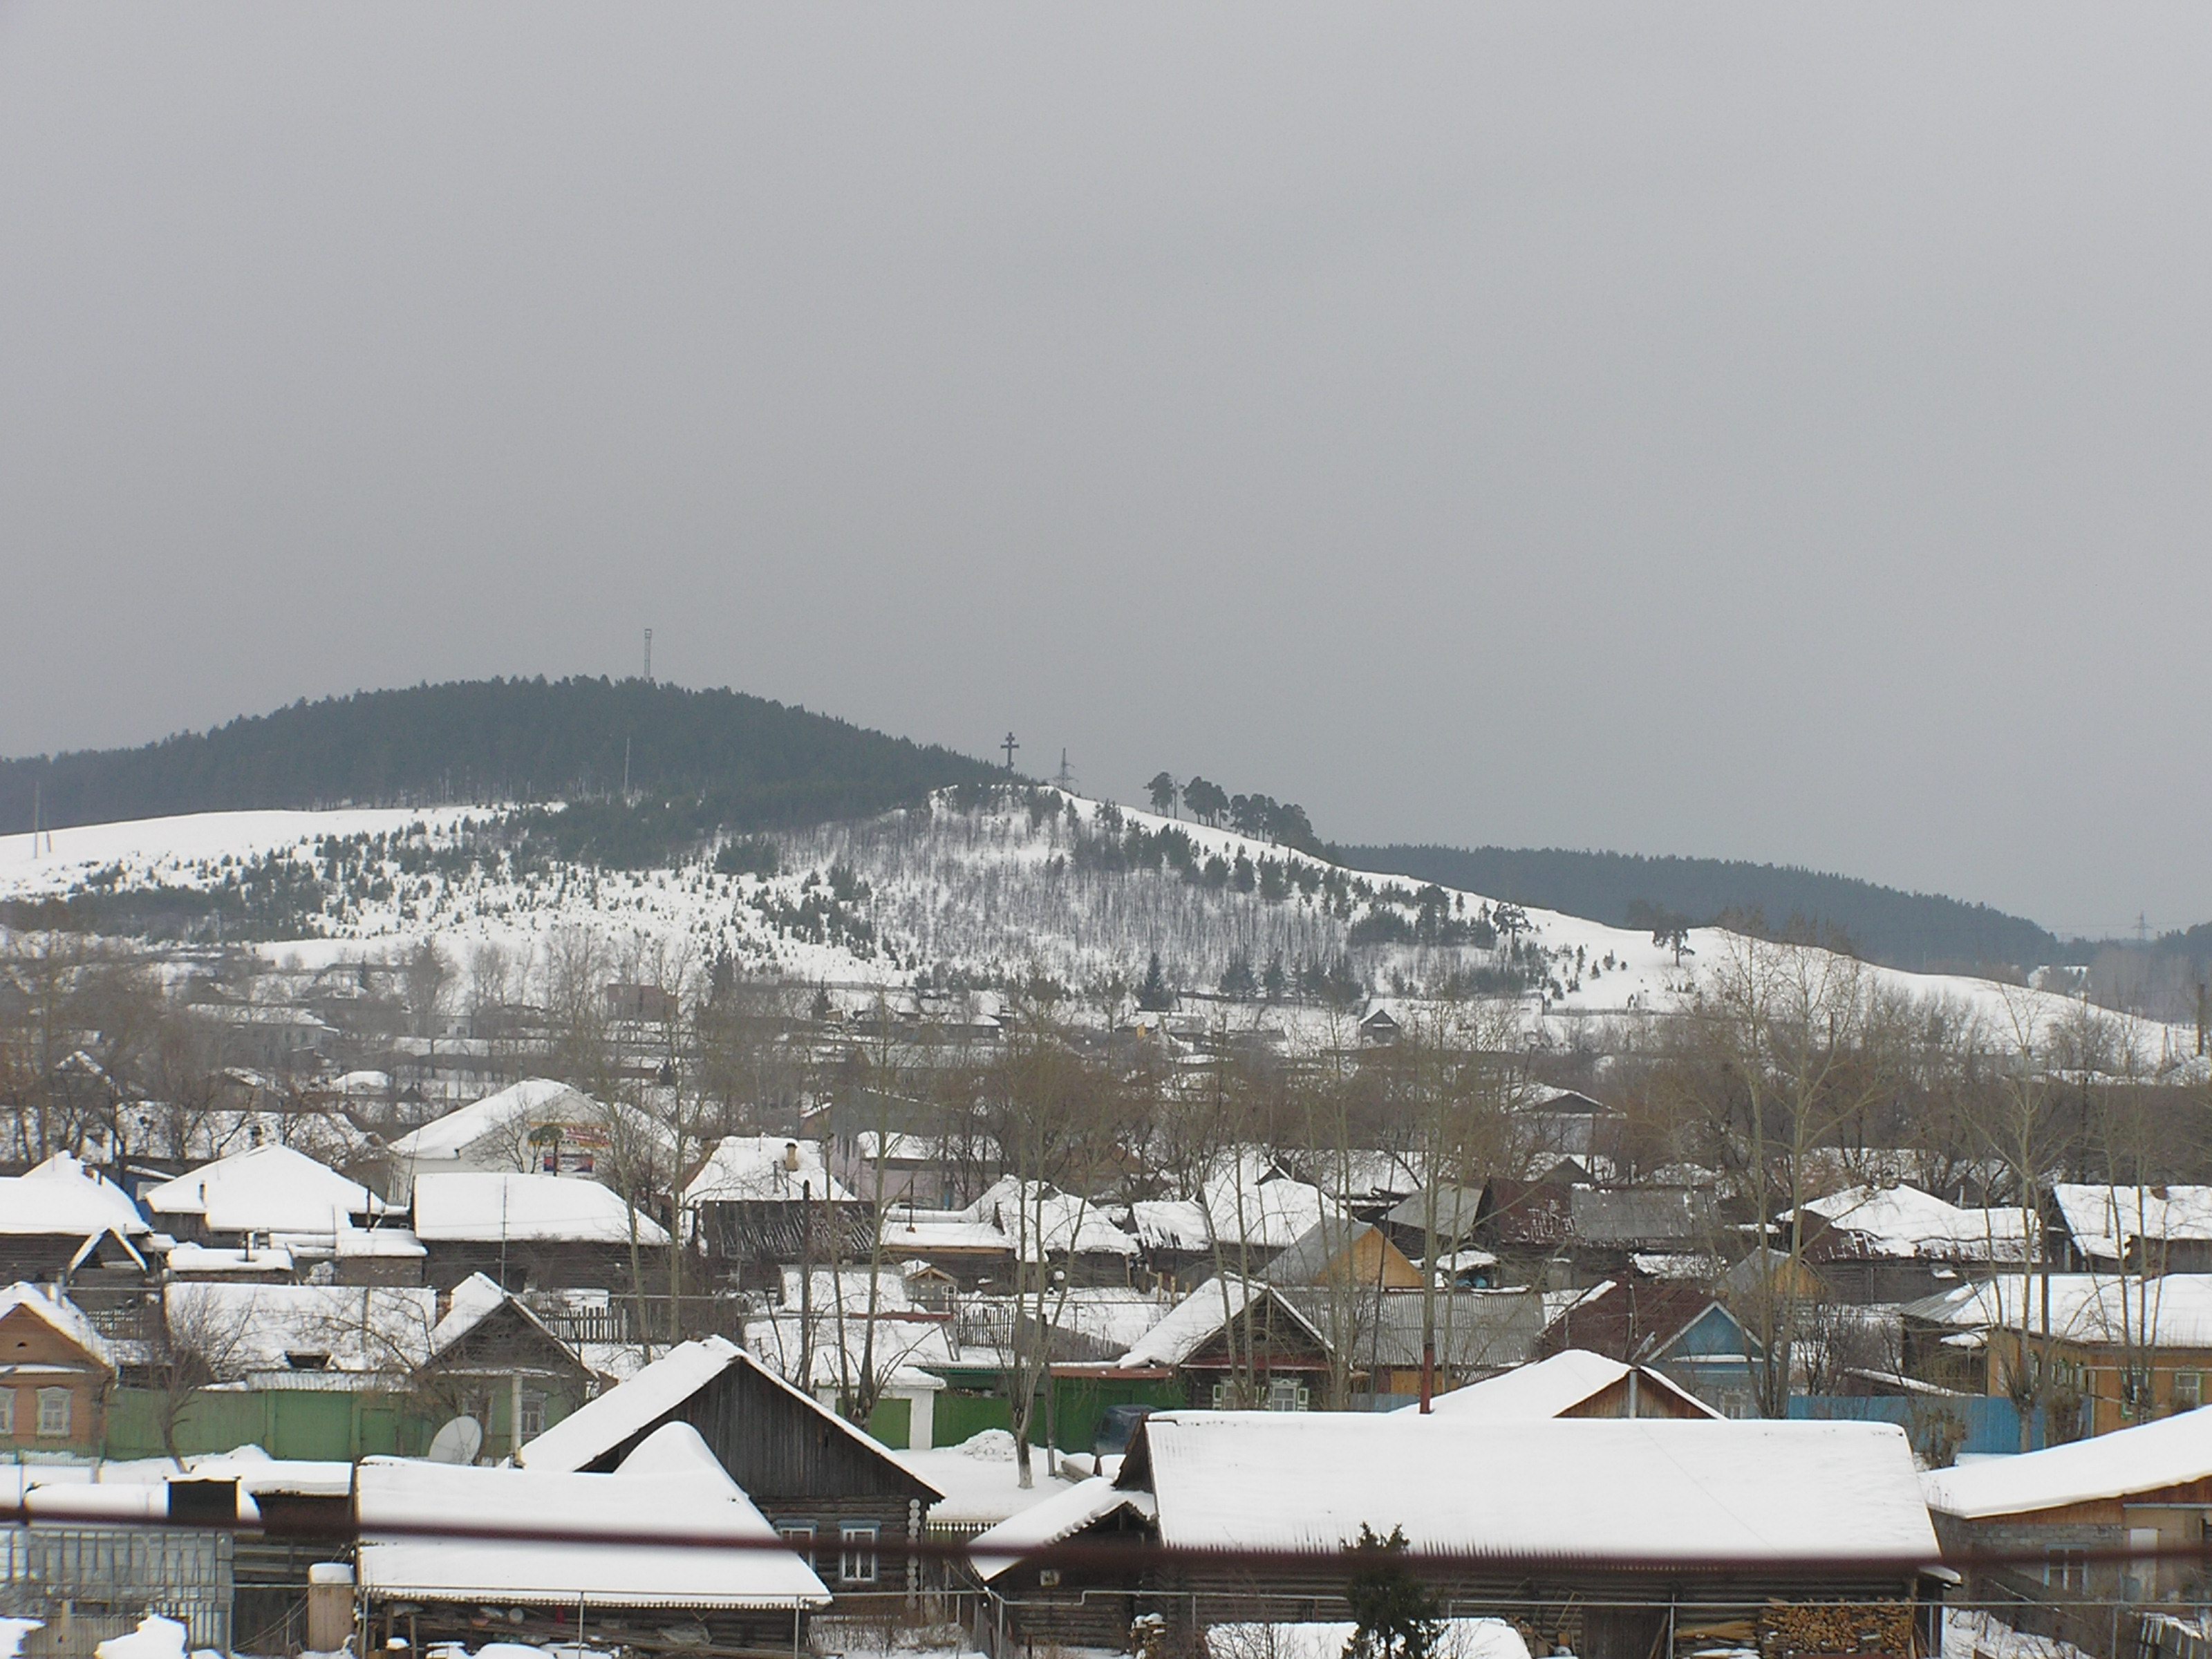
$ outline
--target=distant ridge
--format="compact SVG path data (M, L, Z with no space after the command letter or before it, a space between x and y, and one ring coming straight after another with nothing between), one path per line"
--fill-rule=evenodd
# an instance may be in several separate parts
M688 823L781 828L881 811L937 787L993 775L984 762L729 690L696 690L638 679L544 678L459 682L326 698L139 747L0 761L0 834L28 830L36 786L45 823L55 827L213 811L497 801L605 800L619 794L626 775L634 793L685 796Z
M2059 941L2039 924L1988 907L1799 868L1741 861L1565 850L1395 845L1338 848L1335 854L1357 867L1412 877L1625 927L1644 926L1650 910L1668 911L1698 924L1728 917L1741 923L1755 913L1777 933L1801 928L1817 936L1840 930L1857 951L1872 961L1910 970L1976 972L2027 969L2062 958Z

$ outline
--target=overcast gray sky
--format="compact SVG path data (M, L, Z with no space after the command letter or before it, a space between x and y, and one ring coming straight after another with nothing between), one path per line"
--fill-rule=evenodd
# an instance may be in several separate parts
M0 752L138 741L320 693L460 676L634 672L645 626L665 677L750 690L982 753L1012 725L1039 770L1066 744L1085 785L1128 799L1161 766L1305 802L1324 835L1745 855L1948 891L2079 928L2209 918L2205 505L2212 472L2212 11L2199 5L1844 5L572 7L532 4L0 8Z

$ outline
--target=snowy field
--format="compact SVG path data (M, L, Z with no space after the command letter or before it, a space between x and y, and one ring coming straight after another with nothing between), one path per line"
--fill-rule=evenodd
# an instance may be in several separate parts
M716 874L708 858L640 872L542 865L519 873L491 854L459 869L430 856L501 816L501 806L216 813L62 830L34 853L26 835L0 842L0 897L58 897L82 891L214 888L253 861L275 859L312 872L326 842L383 836L366 860L348 864L295 938L261 945L270 962L309 969L364 957L389 958L433 938L463 967L486 945L523 963L539 958L556 933L589 933L616 953L669 952L696 965L724 951L746 972L838 987L903 987L922 972L999 983L1041 972L1079 992L1114 973L1134 976L1155 951L1174 984L1210 990L1240 961L1253 972L1344 959L1377 992L1419 1000L1424 989L1500 962L1499 953L1476 946L1352 942L1353 923L1381 908L1412 917L1422 885L1403 877L1353 872L1234 832L1047 791L1054 809L1034 814L1016 800L962 812L941 797L932 807L775 836L783 872L775 877ZM1570 1042L1580 1024L1679 1009L1744 948L1722 929L1692 929L1683 957L1644 933L1530 908L1522 941L1542 954L1542 981L1525 1013L1553 1042ZM2079 1004L1979 979L1868 968L1873 983L1978 1018L1995 1043L2078 1017ZM1293 872L1274 895L1188 881L1173 869L1103 868L1092 854L1115 827L1187 835L1199 858ZM2139 1062L2154 1068L2189 1054L2194 1033L2129 1022L2125 1031ZM1497 914L1494 896L1442 889L1451 919ZM1272 1023L1322 1026L1327 1017L1292 1010L1270 1013Z

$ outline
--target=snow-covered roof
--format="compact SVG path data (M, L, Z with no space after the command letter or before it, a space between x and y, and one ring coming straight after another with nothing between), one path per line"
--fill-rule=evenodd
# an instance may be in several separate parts
M0 1320L20 1309L37 1318L62 1336L112 1369L116 1362L106 1340L76 1305L64 1297L49 1295L42 1287L19 1281L0 1290Z
M1395 1414L1173 1412L1147 1417L1119 1479L1124 1486L1147 1486L1156 1495L1161 1540L1172 1547L1334 1551L1367 1524L1383 1533L1401 1525L1415 1551L1584 1560L1687 1563L1720 1559L1838 1566L1936 1563L1941 1557L1904 1430L1888 1424L1765 1421L1711 1423L1647 1419L1487 1422L1431 1417L1407 1423ZM1481 1470L1480 1480L1437 1480L1438 1469Z
M1209 1659L1343 1659L1358 1627L1351 1622L1316 1621L1291 1623L1220 1623L1206 1627L1204 1649ZM1454 1618L1439 1620L1433 1651L1454 1659L1529 1659L1528 1644L1512 1625L1497 1618Z
M1986 1459L1923 1476L1928 1504L1948 1514L1973 1520L2126 1497L2212 1477L2212 1412L2198 1409L2103 1435L2022 1455Z
M219 1375L229 1380L258 1371L299 1370L289 1356L326 1356L326 1361L311 1369L335 1373L392 1374L409 1370L430 1358L432 1334L438 1322L436 1291L427 1287L316 1285L207 1282L172 1285L165 1291L164 1309L170 1329L209 1354Z
M974 1219L965 1212L937 1212L902 1206L884 1215L881 1236L888 1254L955 1250L1012 1255L1014 1243L994 1223Z
M1116 1363L1127 1369L1181 1364L1233 1319L1241 1316L1256 1299L1275 1294L1268 1285L1233 1275L1211 1277L1169 1310ZM1289 1316L1311 1329L1306 1320L1291 1303L1277 1295L1275 1298Z
M2048 1289L2050 1331L2062 1339L2090 1345L2128 1343L2162 1347L2212 1349L2212 1273L2119 1277L2090 1273L2021 1274L2015 1272L1967 1284L1905 1306L1907 1316L1968 1334L2000 1327L2019 1329L2024 1317L2037 1332L2044 1328L2045 1285Z
M1046 1254L1137 1255L1138 1242L1113 1224L1096 1203L1042 1183L1006 1176L994 1183L965 1212L973 1219L990 1223L1029 1260L1036 1260L1041 1244Z
M2076 1248L2092 1260L2117 1262L2124 1258L2129 1243L2140 1237L2168 1242L2212 1240L2212 1186L2177 1185L2153 1188L2124 1185L2062 1182L2052 1185L2051 1194Z
M364 1459L360 1469L358 1570L362 1587L386 1598L622 1607L793 1608L824 1606L830 1597L808 1565L793 1552L761 1547L776 1537L769 1522L728 1477L690 1425L669 1423L646 1438L613 1474L594 1474L523 1468L484 1468L388 1458ZM379 1527L510 1524L519 1517L544 1528L604 1529L635 1541L532 1542L392 1534ZM654 1539L718 1537L752 1547L722 1549L671 1547Z
M1888 1258L2018 1262L2027 1255L2026 1218L2017 1207L1962 1208L1910 1185L1881 1186L1861 1185L1811 1201L1803 1206L1808 1213L1865 1240L1869 1253Z
M21 1176L0 1177L0 1235L20 1236L62 1235L84 1237L111 1231L129 1240L149 1234L153 1229L120 1187L90 1170L73 1155L57 1152Z
M776 1375L798 1382L804 1360L805 1387L817 1390L855 1386L872 1375L902 1389L940 1388L941 1380L922 1368L957 1364L950 1340L949 1321L910 1316L868 1318L864 1310L849 1310L841 1322L833 1308L817 1308L809 1320L794 1310L746 1321L744 1334L746 1347Z
M933 1494L935 1489L894 1453L789 1382L744 1349L718 1335L679 1344L623 1382L592 1400L517 1449L516 1462L532 1469L580 1470L675 1409L733 1366L748 1367L821 1421L898 1468Z
M986 1583L993 1580L1038 1549L1065 1540L1095 1522L1125 1509L1148 1518L1152 1515L1152 1497L1149 1492L1118 1490L1110 1478L1094 1476L1028 1507L978 1534L969 1545L969 1558Z
M626 1105L602 1103L566 1084L550 1079L535 1079L521 1081L446 1115L399 1139L390 1148L396 1161L427 1164L458 1158L477 1142L493 1136L504 1140L523 1135L534 1125L562 1124L604 1133L611 1123L665 1143L666 1134L646 1115Z
M1710 1419L1721 1415L1650 1368L1632 1368L1622 1362L1586 1350L1569 1348L1541 1360L1518 1366L1487 1379L1435 1396L1431 1415L1473 1421L1525 1421L1558 1418L1624 1380L1633 1369L1639 1371L1639 1386L1656 1389Z
M848 1203L854 1196L826 1170L820 1141L775 1136L732 1136L720 1139L683 1191L686 1206L706 1202L799 1202L808 1197L818 1201Z
M239 1248L207 1246L188 1242L173 1246L164 1260L171 1274L236 1273L240 1274L270 1273L289 1275L295 1267L291 1250L281 1245L256 1245Z
M270 1231L328 1232L353 1217L380 1214L386 1206L366 1188L301 1152L283 1145L265 1145L209 1163L148 1190L144 1199L148 1211L157 1218L202 1216L209 1230L218 1232Z
M618 1194L589 1179L545 1174L450 1172L419 1176L414 1186L414 1232L425 1243L453 1242L537 1241L627 1244L632 1237L632 1212ZM656 1220L641 1214L635 1218L636 1241L645 1246L666 1245L669 1236Z

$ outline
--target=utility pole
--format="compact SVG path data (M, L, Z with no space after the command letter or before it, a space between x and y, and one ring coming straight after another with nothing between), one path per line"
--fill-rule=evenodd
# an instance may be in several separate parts
M1006 753L1006 769L1010 775L1014 772L1013 762L1014 753L1020 746L1011 729L1000 745Z

